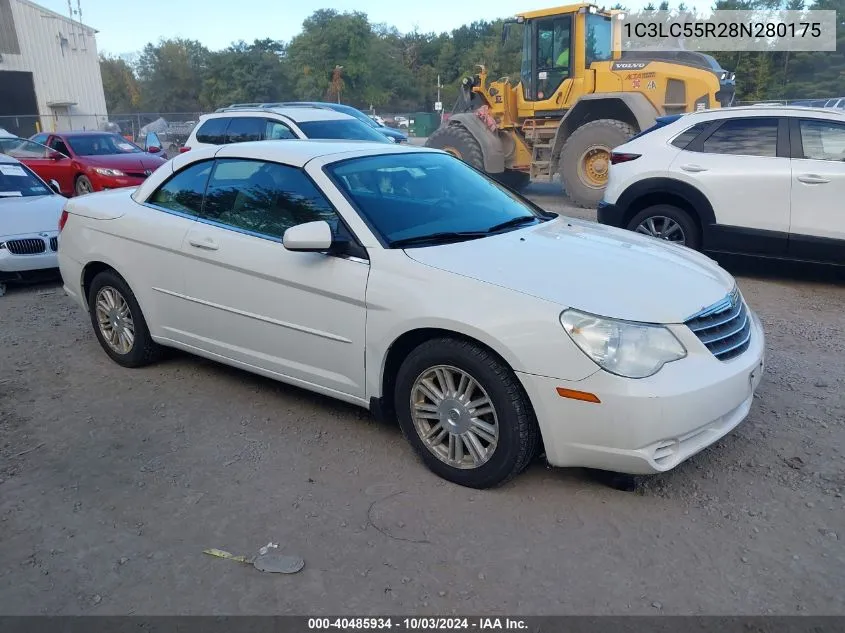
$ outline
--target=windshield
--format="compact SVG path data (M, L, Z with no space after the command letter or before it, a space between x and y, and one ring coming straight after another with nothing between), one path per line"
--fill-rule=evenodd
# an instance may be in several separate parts
M12 156L21 159L36 159L49 158L53 150L43 145L26 139L14 138L0 138L0 153Z
M309 139L334 139L357 140L384 142L390 142L386 137L370 127L355 119L345 119L341 120L331 120L300 122L296 123Z
M65 140L75 154L82 156L89 156L123 154L130 153L143 153L142 149L118 135L114 134L87 134L76 136L70 135L65 137Z
M386 155L356 158L333 164L326 168L333 179L384 241L397 248L409 240L415 240L419 246L425 246L424 238L431 237L431 244L442 238L454 240L462 234L472 234L465 237L482 237L490 231L534 224L549 218L544 213L455 157L439 153L393 153ZM507 222L509 227L499 227Z
M38 177L25 166L17 163L0 163L0 199L7 198L26 197L52 195L53 193Z

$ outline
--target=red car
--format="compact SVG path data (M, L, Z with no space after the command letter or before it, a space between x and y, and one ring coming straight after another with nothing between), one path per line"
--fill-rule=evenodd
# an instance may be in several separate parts
M150 147L147 152L118 134L94 131L73 132L36 134L28 141L17 139L35 145L22 145L16 150L3 152L15 157L28 166L46 181L55 180L59 183L62 193L67 196L78 195L109 189L138 186L166 160L154 154L161 152L160 147Z

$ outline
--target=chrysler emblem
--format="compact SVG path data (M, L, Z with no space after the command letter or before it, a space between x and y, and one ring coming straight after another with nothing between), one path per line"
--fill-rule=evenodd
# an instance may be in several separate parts
M148 169L144 171L145 176L150 176L152 174L152 170Z

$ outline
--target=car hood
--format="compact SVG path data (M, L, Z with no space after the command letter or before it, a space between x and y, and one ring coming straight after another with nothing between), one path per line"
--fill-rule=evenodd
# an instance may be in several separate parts
M403 133L398 130L391 128L385 126L376 128L379 132L386 136L391 138L403 140L407 140L407 135Z
M733 289L735 282L729 274L711 259L690 249L624 230L569 218L560 217L542 224L498 235L458 243L405 250L408 256L422 264L554 302L562 307L571 307L601 316L650 323L681 323L700 310L721 300Z
M5 238L27 234L46 232L56 233L60 214L67 199L57 195L47 195L30 197L0 198L0 237Z
M145 153L120 154L79 157L79 160L90 166L113 168L132 171L142 171L147 169L154 170L166 162L163 158Z

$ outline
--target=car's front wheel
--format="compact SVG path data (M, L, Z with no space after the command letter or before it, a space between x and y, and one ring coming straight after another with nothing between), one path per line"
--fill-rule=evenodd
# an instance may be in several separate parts
M136 298L126 282L114 270L106 270L96 275L89 286L88 302L91 321L97 338L107 355L117 363L125 367L140 367L151 363L159 359L163 349L152 340L149 330Z
M88 177L81 174L76 180L75 185L75 192L77 196L85 195L93 192L94 190L93 185Z
M449 481L472 488L488 488L500 485L524 470L535 454L539 438L539 431L530 402L514 372L502 360L485 348L471 342L448 338L426 341L410 353L400 368L396 380L394 402L402 432L431 471Z
M632 231L692 248L697 250L700 246L701 241L700 231L695 221L686 211L671 205L661 204L649 207L636 214L628 223L627 228Z

